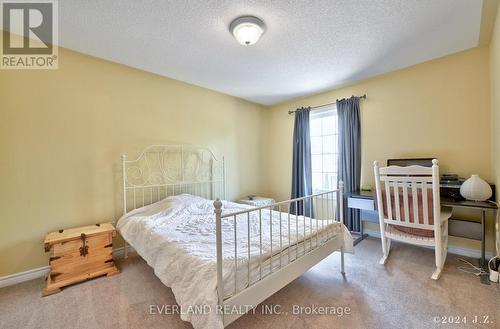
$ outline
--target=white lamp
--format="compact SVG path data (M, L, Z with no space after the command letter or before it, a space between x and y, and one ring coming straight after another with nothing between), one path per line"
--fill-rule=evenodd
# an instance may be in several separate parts
M256 43L264 32L265 28L264 22L258 18L253 16L244 16L235 19L230 24L229 28L236 40L241 44L245 46L252 45Z
M489 184L474 173L473 175L462 184L460 188L460 193L464 198L468 200L479 201L484 201L490 198L492 194L492 190Z

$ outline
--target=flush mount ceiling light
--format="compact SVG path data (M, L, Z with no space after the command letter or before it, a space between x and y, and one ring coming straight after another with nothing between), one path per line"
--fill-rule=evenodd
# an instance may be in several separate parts
M252 16L242 16L232 21L229 27L231 32L237 41L241 44L246 46L255 44L259 40L265 29L265 25L263 21L256 17Z

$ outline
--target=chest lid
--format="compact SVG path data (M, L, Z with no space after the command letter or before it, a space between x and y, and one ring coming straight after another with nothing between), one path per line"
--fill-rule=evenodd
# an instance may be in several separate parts
M71 240L80 239L83 234L88 237L109 233L115 235L115 230L114 226L110 223L105 223L101 224L98 224L81 227L62 230L57 231L53 232L47 234L44 241L45 249L49 249L51 245Z

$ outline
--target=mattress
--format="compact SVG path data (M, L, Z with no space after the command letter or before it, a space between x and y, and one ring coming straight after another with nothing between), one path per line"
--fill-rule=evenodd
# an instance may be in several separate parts
M221 315L215 312L217 301L217 269L215 235L216 228L213 201L187 194L168 197L151 205L133 210L118 220L117 227L123 237L154 270L157 277L167 286L171 288L181 309L192 310L202 305L211 312L180 312L181 319L191 322L195 329L216 328L223 328ZM237 216L236 223L232 217L222 219L223 270L225 298L239 291L287 263L328 240L333 238L342 239L345 252L352 252L352 238L343 224L331 221L324 221L302 216L296 216L264 209L259 220L259 210ZM223 201L223 215L253 208L250 206ZM236 255L235 252L235 224L236 224Z

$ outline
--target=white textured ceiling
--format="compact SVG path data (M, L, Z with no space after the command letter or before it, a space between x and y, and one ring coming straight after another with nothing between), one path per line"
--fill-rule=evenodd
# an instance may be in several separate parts
M477 46L479 38L482 0L354 0L278 1L264 0L232 1L214 0L196 1L192 0L152 1L116 0L59 0L59 29L61 46L81 52L267 105L318 92ZM259 42L252 47L243 47L234 40L228 29L229 23L240 15L254 15L265 21L267 30Z

